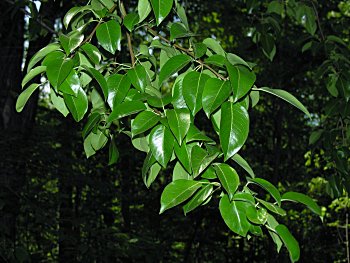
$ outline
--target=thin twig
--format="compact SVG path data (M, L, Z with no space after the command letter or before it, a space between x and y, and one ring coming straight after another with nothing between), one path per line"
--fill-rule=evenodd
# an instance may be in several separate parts
M126 32L128 48L130 54L132 67L134 67L135 63L135 55L133 50L131 36L129 32L127 30ZM124 19L126 15L126 11L123 3L121 0L120 5L120 7L122 15L122 19Z
M313 0L311 0L311 2L313 6L314 11L316 18L319 30L320 30L321 37L323 41L325 40L325 36L324 36L320 21L320 20L317 9Z
M29 12L24 8L19 8L20 11L26 15L30 16L32 18L36 20L35 21L48 31L53 34L57 33L56 32L56 31L49 26L43 22L42 21L39 17L36 17L34 18L30 12ZM17 4L13 1L9 0L4 0L8 3L14 5L16 5Z
M184 52L193 58L195 62L206 68L214 74L219 78L223 80L227 80L227 78L226 78L208 65L203 62L202 60L196 59L194 54L192 52L185 48L175 43L176 44L172 44L171 41L164 37L158 34L158 33L148 26L146 26L147 31L154 36L157 37L167 43L171 45L175 48Z

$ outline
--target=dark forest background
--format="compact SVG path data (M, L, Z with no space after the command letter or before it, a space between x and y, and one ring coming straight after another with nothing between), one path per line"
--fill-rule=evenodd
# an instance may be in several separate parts
M108 148L86 160L81 134L82 126L70 117L65 118L52 108L45 92L36 93L20 115L15 112L15 102L20 92L23 72L30 57L42 47L53 40L61 28L61 18L74 5L85 4L86 1L42 0L39 11L31 1L0 0L0 262L259 262L290 262L285 248L278 254L268 235L246 239L234 235L225 225L213 200L211 205L196 210L185 217L179 207L158 216L160 195L164 185L164 178L171 176L171 171L163 170L160 177L148 190L143 184L140 172L144 154L134 150L128 137L119 137L120 158L117 165L108 166ZM267 178L282 191L299 191L316 199L322 208L324 218L323 222L302 206L291 204L286 218L280 219L301 243L301 262L349 262L347 238L349 202L347 195L349 168L350 107L348 101L350 96L349 49L350 1L298 1L308 6L313 13L311 25L304 24L288 15L279 15L270 3L284 1L224 0L185 0L184 4L187 10L191 28L203 39L209 36L219 39L225 49L257 64L257 84L287 90L296 96L306 105L313 116L312 121L283 101L262 94L258 106L252 109L250 139L242 151L259 177ZM340 95L335 96L328 61L337 68L343 85L334 84ZM125 1L125 6L130 10L136 7L137 2ZM134 40L142 43L142 33ZM317 28L314 34L310 32L314 24Z

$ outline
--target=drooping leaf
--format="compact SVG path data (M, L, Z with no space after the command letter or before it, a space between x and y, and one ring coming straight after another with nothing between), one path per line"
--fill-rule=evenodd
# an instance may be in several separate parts
M21 93L17 99L16 106L16 110L17 112L21 112L26 104L30 97L41 84L32 84L22 92Z
M221 199L219 205L220 212L223 219L227 226L234 232L240 235L245 237L247 234L250 228L250 224L246 216L245 209L246 211L247 205L248 203L240 201L234 201L230 202L229 196L225 194Z
M258 185L264 189L275 199L279 206L281 205L281 196L279 190L271 183L264 179L260 178L252 178L247 181L254 183Z
M191 158L190 154L191 154L191 146L184 143L182 143L181 147L179 144L175 142L174 145L174 150L177 157L182 165L186 170L188 173L192 173L191 162Z
M139 0L138 3L138 9L139 19L139 23L140 23L148 16L151 11L151 6L148 0Z
M202 100L203 109L207 116L209 117L211 113L221 106L221 105L229 96L231 92L231 88L229 83L228 81L224 81L214 78L210 78L206 83L203 91Z
M183 206L183 210L185 215L197 208L199 206L203 204L210 196L213 192L213 185L209 184L203 186L191 199L187 204Z
M230 64L234 66L238 65L242 65L245 66L251 70L252 70L252 69L248 63L240 57L235 54L231 53L227 53L226 57L229 63L232 63Z
M120 50L121 48L120 44L121 36L121 28L119 24L116 20L110 20L107 22L105 22L100 25L99 26L96 31L96 36L101 46L106 50L112 54L115 54L116 50Z
M267 87L264 87L260 88L255 88L255 90L263 91L269 93L278 97L286 101L294 106L303 112L310 118L311 118L311 116L309 112L301 102L295 97L291 94L284 90L278 89L272 89Z
M312 199L308 196L304 194L296 192L288 192L282 195L282 201L292 201L301 203L308 207L311 211L320 216L321 216L321 209L313 199Z
M166 168L167 164L170 160L173 152L173 148L175 140L171 132L168 128L161 124L152 129L152 130L149 137L149 142L150 148L155 159L165 168Z
M229 74L231 84L233 92L233 102L235 102L247 94L252 87L256 79L254 72L250 71L247 67L239 65L233 66L230 64L226 64L227 69Z
M100 113L98 112L93 112L88 118L88 120L84 126L82 133L82 137L85 139L90 132L98 125L102 117Z
M39 66L37 67L36 67L32 69L27 73L23 79L21 84L22 88L31 80L38 75L46 71L46 66Z
M105 100L109 99L108 98L108 87L107 82L103 75L97 70L95 68L89 67L84 67L84 68L89 75L94 79L96 80L100 87L103 93Z
M78 122L83 118L87 111L88 107L88 101L87 96L85 92L82 88L79 88L78 92L76 97L71 95L65 94L63 96L66 104L75 121Z
M154 14L155 14L156 20L157 25L158 25L167 17L170 12L173 5L173 0L150 0Z
M282 216L286 216L286 211L280 207L274 204L257 198L258 201L266 208L270 211L274 213L278 214Z
M189 198L202 186L202 182L191 180L187 180L181 179L172 182L166 186L162 193L161 198L161 206L159 214L160 213L161 214L166 210L171 208L185 201Z
M278 225L277 225L275 229L278 234L282 240L284 244L287 248L290 254L290 258L292 262L295 262L299 260L300 254L300 249L299 245L297 241L289 231L288 228L284 225L280 224Z
M109 166L117 163L119 158L119 154L120 155L117 147L115 143L115 139L113 138L112 137L109 147L109 160L108 164Z
M159 163L154 163L149 169L148 173L147 174L146 178L144 178L145 183L146 187L148 187L149 188L153 182L154 182L158 175L161 170L161 165L157 164Z
M134 120L132 121L131 128L131 132L133 137L146 131L152 128L157 124L160 119L160 116L153 112L151 111L147 110L138 114Z
M242 156L237 153L232 157L233 162L234 161L240 166L253 178L255 178L255 175L252 169L248 163Z
M91 133L91 144L94 150L97 151L103 148L107 143L108 142L108 138L104 132L98 129L97 129L96 133Z
M159 83L160 85L165 81L171 76L182 69L183 68L191 61L191 57L188 57L190 56L184 54L180 54L172 57L167 61L161 69L160 73L159 74Z
M238 188L240 181L239 177L236 171L230 166L226 164L214 164L213 166L220 181L223 187L227 192L230 200L232 200L233 196Z
M112 112L108 118L107 122L111 122L118 119L135 114L141 111L146 110L146 108L145 104L140 101L127 101L120 104L116 105L115 106L112 111Z
M239 151L244 144L248 136L249 128L249 116L247 110L242 106L236 103L229 102L225 102L221 108L221 113L220 130L219 135L222 149L225 157L225 161L230 158Z
M193 116L195 116L202 107L202 96L204 88L206 82L209 78L209 76L201 72L201 73L194 71L192 71L185 76L183 82L183 94L185 101Z
M63 97L56 95L56 93L53 88L52 90L51 88L50 92L50 96L51 102L56 109L65 117L69 114L69 111L64 101Z
M275 229L279 224L273 216L269 214L267 214L267 225L273 230L269 230L269 234L270 234L273 240L277 247L277 252L279 252L283 244L280 238L276 232Z
M170 129L174 135L180 146L182 143L182 141L186 135L190 127L191 120L190 119L190 113L188 109L175 109L171 110L168 110L166 113Z

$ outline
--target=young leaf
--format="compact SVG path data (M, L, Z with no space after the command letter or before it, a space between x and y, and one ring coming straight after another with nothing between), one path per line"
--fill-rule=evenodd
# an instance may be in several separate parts
M161 124L157 126L151 131L149 138L149 142L150 148L155 159L165 168L166 168L167 164L170 160L173 152L174 140L174 138L171 132L168 128Z
M230 166L226 164L214 164L213 166L220 181L223 187L227 192L230 200L232 200L233 196L238 188L240 181L239 177L236 171Z
M121 28L119 24L116 20L110 20L107 22L103 23L97 28L96 32L96 36L98 40L98 41L103 48L112 54L115 54L116 50L120 50L121 49L120 45L121 35Z
M30 97L34 92L41 84L31 84L29 87L22 92L21 93L17 99L16 106L16 110L17 112L21 112L26 104Z
M151 111L146 110L138 114L134 120L132 121L131 128L131 132L133 137L148 130L152 128L157 124L160 119L160 116L155 113Z
M88 101L87 96L85 92L82 88L79 88L78 92L76 97L71 95L65 94L63 95L64 99L65 102L75 121L78 122L83 118L87 111L88 107Z
M190 56L184 54L180 54L172 57L167 61L161 69L160 73L159 74L159 83L160 85L165 81L171 76L182 69L183 68L191 61L191 57L188 57Z
M231 84L233 92L233 102L235 102L247 94L253 85L256 79L254 72L250 71L247 67L239 65L233 66L230 64L226 64L227 69L229 74Z
M187 105L191 112L194 117L202 107L202 95L206 81L210 78L209 76L201 72L201 73L194 71L192 71L186 75L183 81L183 95Z
M202 100L203 109L207 116L209 117L211 113L221 106L221 105L229 96L231 92L231 88L229 83L228 81L224 81L214 78L210 78L206 83L203 91Z
M299 245L297 241L289 231L287 227L284 225L280 224L278 225L277 225L275 229L278 234L282 240L284 244L287 248L290 254L290 258L292 262L295 262L299 260L300 254L300 250Z
M281 196L279 191L274 185L267 181L261 178L252 178L247 181L254 183L258 185L264 189L275 199L279 206L281 205Z
M221 108L221 113L220 130L219 135L222 149L225 157L225 161L230 158L239 151L244 144L248 136L249 128L249 117L248 113L244 107L236 103L229 102L225 102Z
M311 119L311 116L309 112L301 102L295 97L291 94L284 90L278 89L272 89L267 87L263 87L261 88L255 88L255 90L263 91L269 93L278 97L286 101L294 106L303 112Z
M152 8L156 18L156 22L158 26L166 17L167 17L170 12L173 5L173 0L150 0L151 2Z
M185 215L192 211L196 208L204 203L210 196L213 192L213 185L211 184L207 184L200 189L187 204L183 206L183 210Z
M170 129L174 135L180 146L182 143L182 141L186 135L190 127L191 120L190 119L190 113L188 109L175 109L171 110L168 110L166 113Z
M166 210L171 208L185 201L189 198L202 186L202 182L197 181L180 179L172 182L166 186L162 193L161 198L161 206L159 214L160 213L161 214Z
M321 216L321 209L313 199L312 199L308 196L304 194L295 192L288 192L282 195L282 201L292 201L301 203L307 206L311 211L320 216Z

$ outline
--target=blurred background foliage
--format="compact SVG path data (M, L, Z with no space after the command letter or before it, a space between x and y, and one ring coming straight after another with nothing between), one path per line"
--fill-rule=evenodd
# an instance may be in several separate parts
M15 101L20 91L22 71L26 66L27 59L56 36L56 32L62 29L61 18L72 6L85 4L85 1L28 1L1 0L0 8L0 135L0 262L289 262L288 254L284 249L278 254L268 235L247 240L233 235L223 223L216 205L199 209L185 217L178 207L158 216L160 192L171 175L169 170L163 170L160 178L148 189L144 187L141 176L143 153L135 152L127 137L119 137L120 160L116 166L108 167L108 150L104 150L87 160L84 154L80 126L71 118L65 119L53 110L44 92L34 96L21 114L15 113ZM318 200L324 214L323 222L302 207L291 204L286 224L301 244L301 262L349 262L348 225L350 179L349 175L350 105L350 68L349 53L350 1L328 0L283 1L231 0L184 0L183 4L187 10L191 28L200 40L209 36L218 39L226 50L257 64L258 85L285 89L300 98L314 116L311 121L284 102L269 96L261 96L259 104L251 112L251 131L248 142L242 152L259 177L265 177L282 191L297 191L305 193ZM135 9L137 1L123 1L128 10ZM144 33L140 31L134 41L142 42Z

